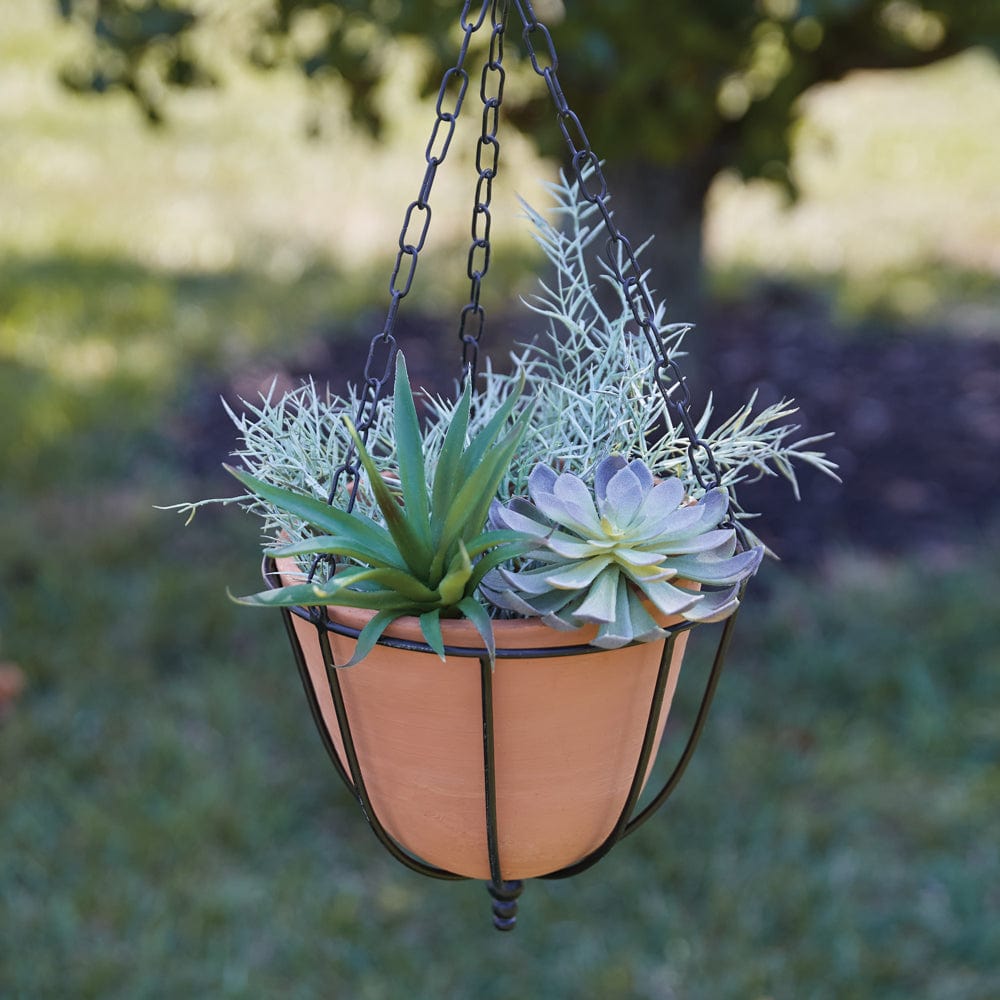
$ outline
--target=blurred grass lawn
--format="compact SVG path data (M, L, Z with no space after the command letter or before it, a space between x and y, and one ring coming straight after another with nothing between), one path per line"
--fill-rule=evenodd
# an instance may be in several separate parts
M226 92L175 101L170 131L149 133L124 97L90 102L60 92L55 71L74 45L42 1L0 0L0 656L21 665L28 689L0 721L0 997L308 997L825 998L918 997L982 1000L1000 995L1000 772L1000 622L996 613L1000 540L985 541L979 554L885 562L847 556L803 581L769 566L770 596L747 608L706 737L672 806L589 874L566 883L529 884L514 937L492 932L483 887L425 882L385 858L323 758L277 620L230 606L223 590L254 585L255 528L232 511L204 512L188 530L151 505L227 489L218 473L199 474L184 457L185 409L204 382L231 380L306 348L318 329L356 329L373 301L381 307L394 232L419 171L429 112L400 123L382 148L348 136L339 110L329 112L327 143L306 143L300 130L308 108L293 80L236 75ZM714 200L708 241L720 278L760 271L834 280L855 303L876 304L887 287L905 316L915 288L931 311L964 289L958 332L974 332L983 309L995 316L999 234L996 65L976 55L911 77L864 76L815 96L815 117L802 127L807 197L784 216L769 193L723 180ZM435 294L452 287L438 263L467 228L465 198L434 216L437 240L420 273ZM537 201L529 152L513 142L512 187ZM512 226L502 236L515 278L534 258ZM468 161L439 181L442 194L470 177ZM837 160L819 155L822 130L835 129ZM515 215L510 193L497 218Z
M978 334L988 327L983 318L1000 307L1000 153L994 138L1000 131L1000 65L987 51L973 50L945 62L908 73L857 72L841 83L817 88L803 99L804 115L796 127L794 170L803 198L789 206L773 185L722 176L711 194L706 240L720 286L739 285L740 276L765 274L826 284L836 291L842 305L854 316L875 310L907 321L936 322L952 330Z

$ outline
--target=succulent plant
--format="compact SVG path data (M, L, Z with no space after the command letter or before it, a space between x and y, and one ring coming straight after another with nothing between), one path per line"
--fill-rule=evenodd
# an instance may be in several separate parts
M307 523L316 535L267 550L275 557L333 555L352 561L321 582L307 581L236 599L241 603L275 607L335 605L372 609L377 613L360 633L352 663L364 658L393 619L406 615L418 616L426 642L444 659L440 617L466 616L481 633L491 657L495 647L488 611L473 597L485 573L526 548L522 534L507 530L484 530L496 489L526 428L530 410L526 408L503 435L520 393L513 391L479 432L466 444L472 393L468 386L443 441L431 485L427 482L424 446L403 357L397 355L393 414L397 444L396 491L388 484L353 427L351 433L384 525L362 513L331 507L316 498L280 488L234 468L228 470L255 495L276 508Z
M523 569L498 566L483 577L482 592L497 607L523 615L536 615L555 628L572 629L591 622L600 625L594 644L612 649L634 641L646 641L665 634L645 605L667 616L679 615L690 621L718 621L737 609L739 583L756 571L764 552L760 546L737 552L737 536L733 527L720 527L730 508L725 487L710 488L696 503L686 503L683 483L675 476L657 482L645 462L612 454L601 461L595 471L593 493L579 476L537 464L528 479L529 499L516 497L504 504L493 502L489 521L493 527L532 535L536 545L524 555ZM723 589L700 590L695 583Z

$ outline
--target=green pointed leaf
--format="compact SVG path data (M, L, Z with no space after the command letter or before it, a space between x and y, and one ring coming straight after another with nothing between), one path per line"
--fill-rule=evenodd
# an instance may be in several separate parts
M525 382L525 376L522 372L517 386L473 440L463 456L463 464L466 472L478 465L497 437L511 415L522 392Z
M438 655L442 661L446 660L440 620L440 609L434 609L421 615L419 619L421 630L428 644Z
M365 470L376 501L385 519L388 530L404 561L419 578L426 578L431 554L424 540L409 522L406 513L388 488L353 424L346 416L345 421Z
M470 541L465 543L470 558L474 558L499 545L510 543L516 543L519 547L524 546L524 552L537 545L537 538L515 530L490 530L482 533Z
M393 541L384 528L360 514L350 513L327 504L316 498L271 485L243 471L224 464L225 469L242 483L250 491L272 505L308 523L319 530L332 535L343 534L356 539L358 543L374 547L387 545L394 549Z
M531 410L525 410L518 419L511 431L501 442L487 452L465 478L449 509L439 540L439 549L448 550L459 537L481 531L500 482L514 452L527 428Z
M444 522L435 530L436 548L431 566L430 579L435 579L441 572L445 561L452 556L456 542L460 539L464 540L482 532L499 484L516 448L527 429L530 410L525 410L505 439L484 454L476 465L466 468L466 454L462 458L457 492L451 497L446 511L441 516Z
M471 406L471 385L467 382L455 414L446 433L435 470L432 491L432 512L436 529L443 523L442 513L447 507L450 500L458 490L460 483L458 472L468 426ZM438 530L432 539L436 547L440 539L440 535Z
M354 538L343 535L326 535L309 538L302 541L274 547L265 550L265 554L277 558L311 555L333 554L375 566L387 566L399 569L404 568L397 549L391 545L391 537L385 534L389 544L381 545L361 544Z
M388 625L398 617L400 617L400 613L392 610L381 610L367 623L358 636L354 653L347 662L339 666L348 667L356 665L372 650Z
M479 586L486 574L502 564L531 551L532 545L530 540L514 541L493 548L475 563L468 590L472 593Z
M236 603L248 606L265 607L284 607L313 606L327 603L326 594L320 586L310 583L299 583L240 597L227 591L229 598Z
M473 523L485 523L491 505L504 474L529 427L535 405L531 404L522 411L505 437L500 439L490 451L489 456L492 460L491 487L475 512Z
M472 565L464 545L459 541L458 550L449 565L446 573L437 588L442 608L449 608L457 605L462 598L467 592L468 585L472 575Z
M348 588L358 583L369 581L408 600L428 605L436 604L439 599L438 593L425 585L411 574L404 570L382 567L351 567L337 574L332 581L336 585L339 581L342 588ZM339 591L331 591L335 595Z
M491 664L495 662L495 641L493 632L492 621L486 609L471 596L465 598L458 604L458 608L475 627L482 637L486 646Z
M349 607L370 610L393 610L398 615L418 613L426 608L400 595L395 591L379 589L369 590L359 590L342 588L326 595L324 599L317 603L334 607Z
M292 585L245 596L228 595L235 603L259 607L307 607L333 605L371 609L390 608L399 610L413 607L413 602L402 597L394 591L384 590L357 591L346 588L337 588L331 591L319 585L305 583Z
M430 547L429 504L424 463L423 441L403 354L397 352L394 393L394 419L396 438L396 452L399 476L407 521L421 538L425 546Z

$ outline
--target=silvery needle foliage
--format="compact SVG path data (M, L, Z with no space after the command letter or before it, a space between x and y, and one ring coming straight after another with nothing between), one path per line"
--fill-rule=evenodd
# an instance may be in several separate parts
M529 473L540 460L581 475L590 476L603 457L615 453L641 459L660 476L677 475L694 499L702 492L688 460L688 438L659 397L654 384L654 363L644 339L626 332L630 311L613 281L610 286L620 308L605 309L596 296L597 283L609 279L606 268L594 264L602 223L597 209L579 200L576 187L564 177L549 187L554 203L551 222L529 206L525 206L535 237L553 266L553 278L540 283L540 293L527 304L546 322L539 336L514 356L514 373L496 372L488 363L480 378L468 432L476 433L524 377L525 395L535 404L530 425L497 490L500 498L526 494ZM243 401L245 413L229 412L242 441L234 455L256 479L326 501L333 472L343 460L351 439L341 416L358 412L360 393L352 386L343 397L310 381L280 397L269 391L257 402ZM804 463L833 476L835 467L814 445L826 436L796 439L795 406L787 399L756 411L755 398L718 423L711 396L695 422L698 435L712 447L722 480L735 504L734 486L766 476L783 475L797 496L796 466ZM265 537L271 541L284 534L298 541L310 534L307 524L251 493L181 504L171 508L192 516L203 505L240 503L262 518ZM431 478L445 436L460 404L454 398L428 397L424 445L427 476ZM389 469L396 463L397 437L390 407L378 407L367 441L375 463ZM669 350L678 355L688 325L663 326L664 308L660 302L656 316ZM381 515L369 490L358 494L357 507L377 520ZM735 505L735 514L752 543L759 541L748 528L749 515ZM346 504L345 490L332 502Z
M738 553L735 529L721 526L730 509L725 487L710 488L696 503L685 503L685 485L674 476L657 483L645 462L612 454L596 467L593 492L578 476L539 463L529 475L529 498L514 498L505 504L494 502L490 517L491 526L532 535L535 545L524 557L526 568L514 569L501 565L483 578L482 593L498 607L525 616L537 615L554 628L571 629L595 622L599 627L595 645L613 649L635 641L647 641L666 634L647 610L644 601L662 614L702 622L721 620L736 611L740 583L757 569L764 551L760 546ZM724 589L703 591L690 584L703 584Z
M677 475L692 498L703 492L688 459L689 438L662 401L655 384L655 363L644 337L628 332L632 313L616 280L598 256L606 235L598 208L580 200L577 187L565 177L548 186L553 198L552 222L525 203L535 238L552 266L553 277L540 283L540 291L526 303L546 324L540 335L513 355L514 369L512 375L487 369L479 385L478 413L485 416L523 375L536 406L531 425L501 488L501 496L524 495L532 469L538 461L547 461L579 475L590 476L604 457L615 453L641 459L660 476ZM756 410L756 395L722 422L716 422L711 395L695 422L697 433L712 448L723 484L735 503L735 487L741 482L777 475L785 477L798 498L795 465L807 464L833 476L835 467L814 445L830 435L797 439L798 426L790 421L797 409L787 400ZM665 305L660 301L654 318L670 356L679 357L689 324L665 324ZM454 401L433 399L440 434L446 427ZM597 297L600 283L617 299L617 308L610 308ZM736 506L735 513L751 542L759 542L743 519L750 516Z

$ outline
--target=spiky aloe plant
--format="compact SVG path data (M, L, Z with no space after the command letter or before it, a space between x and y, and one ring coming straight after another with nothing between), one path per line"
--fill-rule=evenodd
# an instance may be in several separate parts
M325 580L300 582L237 599L240 603L273 607L336 605L376 610L376 614L360 633L350 665L365 657L391 622L402 616L417 615L426 642L444 659L441 618L465 615L480 632L492 658L494 643L489 614L473 595L487 572L525 550L525 538L515 530L486 530L486 520L499 483L526 429L531 409L525 409L504 434L521 390L514 390L467 445L471 398L468 385L442 444L431 484L427 479L423 441L403 356L397 355L393 404L399 494L390 489L353 425L349 428L384 525L364 514L331 507L316 499L268 484L240 470L226 467L248 490L272 506L308 523L314 537L268 549L268 555L303 557L331 554L351 561Z
M526 568L513 570L500 565L483 578L483 594L498 607L524 615L539 615L554 628L571 629L591 622L600 625L594 644L612 649L634 641L648 641L665 633L644 606L644 600L664 615L678 615L690 621L718 621L737 609L739 583L756 570L764 553L760 546L738 553L735 529L720 526L730 507L725 487L710 488L696 503L684 504L685 487L675 476L657 483L645 463L637 459L630 462L618 454L602 459L595 472L593 493L578 476L539 464L531 472L528 483L530 499L514 498L505 504L494 502L489 521L495 527L532 535L536 544L525 556ZM693 588L693 582L726 589L706 591Z

